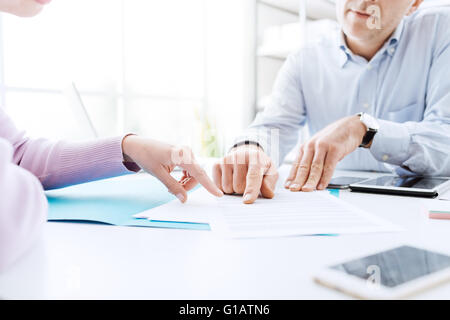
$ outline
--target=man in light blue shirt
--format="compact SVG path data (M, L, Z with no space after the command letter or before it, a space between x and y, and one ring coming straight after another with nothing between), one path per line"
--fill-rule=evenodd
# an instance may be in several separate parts
M381 0L375 1L353 0L337 0L337 14L341 28L317 44L306 47L289 57L279 74L268 106L257 118L244 135L238 138L233 149L214 169L214 181L224 192L244 194L244 203L253 203L261 192L264 197L271 198L278 177L276 166L296 144L299 130L303 125L308 124L312 138L301 147L285 186L292 191L309 191L326 188L336 168L342 169L409 172L424 175L450 176L450 8L443 7L417 10L423 0Z

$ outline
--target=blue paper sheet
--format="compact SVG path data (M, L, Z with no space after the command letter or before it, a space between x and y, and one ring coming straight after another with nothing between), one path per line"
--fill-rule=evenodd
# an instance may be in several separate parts
M190 223L179 223L167 221L152 221L133 218L134 214L153 208L172 201L175 197L167 192L167 188L155 178L149 175L139 175L131 179L128 177L103 180L46 192L49 205L48 221L79 221L96 222L120 226L151 227L202 230L210 230L210 226L206 224Z
M329 193L334 196L338 198L340 197L340 190L338 189L328 189Z

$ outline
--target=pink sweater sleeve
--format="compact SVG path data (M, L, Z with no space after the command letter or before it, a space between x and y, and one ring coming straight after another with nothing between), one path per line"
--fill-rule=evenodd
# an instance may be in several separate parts
M18 130L6 114L0 110L0 136L10 142L14 149L13 159L14 163L34 174L41 182L45 190L57 188L126 174L139 171L139 167L133 163L123 164L122 143L123 137L107 138L81 142L71 142L63 141L55 142L44 139L30 139L26 137L24 132Z
M123 137L101 139L83 142L53 142L43 139L32 139L26 138L24 132L18 130L6 114L0 108L0 269L20 255L34 239L42 223L46 220L47 204L43 189L50 189L112 177L138 171L139 167L133 163L123 164L122 143Z

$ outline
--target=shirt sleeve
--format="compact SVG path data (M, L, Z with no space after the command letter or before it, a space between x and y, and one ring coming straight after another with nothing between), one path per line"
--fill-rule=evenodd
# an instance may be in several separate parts
M0 136L6 138L13 146L13 162L19 166L33 173L39 180L46 190L123 175L141 170L135 163L124 163L122 148L122 141L124 137L118 137L79 142L60 141L56 142L44 139L31 139L25 136L24 132L17 129L13 123L5 113L0 110Z
M305 122L306 116L305 105L301 81L301 50L297 53L290 55L278 74L272 93L266 106L263 112L259 114L251 125L243 134L236 138L234 144L242 142L247 140L259 143L264 150L278 165L282 163L284 158L297 143L299 131Z
M13 149L10 143L5 140L0 138L0 195L1 199L0 204L0 272L8 266L22 254L32 243L37 237L47 217L47 203L42 186L34 175L22 168L12 163Z
M380 128L374 139L371 149L371 153L378 160L396 166L398 170L405 169L417 174L439 176L450 176L450 159L448 155L450 151L450 42L450 23L447 23L446 28L442 28L439 34L439 40L434 52L433 61L430 70L427 91L426 106L423 121L417 122L394 123L390 121L380 120Z

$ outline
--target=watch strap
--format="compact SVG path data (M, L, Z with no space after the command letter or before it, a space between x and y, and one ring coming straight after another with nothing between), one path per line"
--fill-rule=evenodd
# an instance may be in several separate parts
M366 123L361 119L365 113L363 112L357 114L360 118L362 122L366 125L367 129L367 131L363 138L362 142L359 147L364 148L368 148L378 131L377 129L368 127Z

